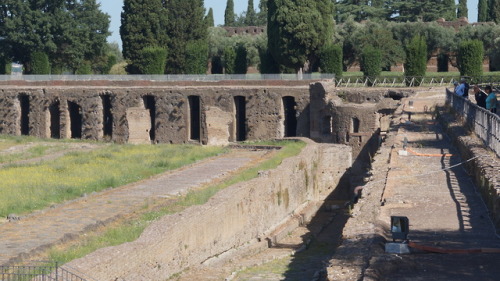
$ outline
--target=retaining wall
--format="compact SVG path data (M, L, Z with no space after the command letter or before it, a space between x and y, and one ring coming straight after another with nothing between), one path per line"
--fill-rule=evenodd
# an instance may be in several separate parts
M101 249L83 258L73 261L69 265L102 281L111 280L166 280L170 276L185 269L191 265L198 264L232 250L252 244L278 240L282 236L278 233L293 221L310 219L322 204L324 199L338 186L341 178L350 166L352 161L350 148L344 145L318 144L306 139L308 144L299 155L284 160L280 166L275 169L263 172L255 179L229 187L217 194L204 205L191 207L180 213L163 217L148 227L137 241L113 247Z

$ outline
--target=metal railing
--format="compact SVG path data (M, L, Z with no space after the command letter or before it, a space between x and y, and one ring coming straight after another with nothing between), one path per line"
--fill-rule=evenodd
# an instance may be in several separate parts
M467 99L456 95L447 89L446 92L446 103L450 105L460 116L462 116L467 124L484 143L487 146L495 152L500 157L500 116L490 112L483 108L478 106ZM471 96L470 92L468 96Z
M0 81L157 81L161 82L178 81L202 81L213 82L229 80L289 80L293 81L308 80L321 80L332 79L336 76L334 74L314 73L309 73L305 74L223 74L201 75L126 75L0 75Z
M459 81L461 77L406 77L400 76L396 77L377 77L373 78L359 77L354 77L336 78L335 81L337 87L404 87L432 87L439 86L448 87L452 86L454 82ZM479 81L475 81L475 83L488 84L498 84L499 76L483 76Z
M40 261L35 263L34 261L32 265L12 266L0 266L0 281L97 281L87 276L85 278L83 273L77 274L73 272L79 272L75 269L71 269L66 266L59 266L57 262L50 262Z

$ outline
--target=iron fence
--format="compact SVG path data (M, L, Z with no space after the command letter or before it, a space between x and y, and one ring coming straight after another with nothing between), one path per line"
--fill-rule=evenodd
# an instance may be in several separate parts
M0 266L0 281L96 281L96 280L84 275L84 274L77 271L66 266L59 266L57 262L50 262L40 261L38 262L34 262L30 265L14 266Z
M490 112L483 108L478 106L467 99L456 95L447 89L446 92L446 101L457 113L463 117L467 124L483 142L499 156L500 156L500 116Z
M373 78L361 77L354 77L336 78L335 81L337 87L405 87L431 87L440 86L447 87L452 86L454 82L459 81L461 77L408 77L400 76L394 77L377 77ZM473 83L488 84L498 84L499 76L484 76L480 79L476 79Z

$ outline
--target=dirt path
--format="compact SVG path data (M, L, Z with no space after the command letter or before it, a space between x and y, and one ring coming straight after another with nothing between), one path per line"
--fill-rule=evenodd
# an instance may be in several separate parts
M14 222L0 224L0 265L15 261L22 257L26 258L48 247L69 239L73 239L83 232L97 226L109 223L120 217L134 212L155 201L163 200L183 194L191 189L226 178L232 173L249 165L253 165L264 158L270 152L266 150L248 150L236 149L227 154L213 158L173 171L164 173L149 179L117 188L89 195L76 200L47 209Z

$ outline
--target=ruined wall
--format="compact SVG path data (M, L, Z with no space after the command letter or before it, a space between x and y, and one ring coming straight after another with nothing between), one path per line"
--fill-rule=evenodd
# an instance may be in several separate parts
M298 156L286 159L278 168L262 173L258 178L231 186L217 194L204 205L191 207L180 213L163 217L148 227L136 241L112 247L101 249L83 258L73 261L68 265L83 272L92 272L94 278L98 280L163 280L188 267L240 247L255 243L267 243L266 239L273 240L272 234L286 221L302 215L306 209L313 213L322 205L323 201L335 188L351 163L350 148L342 145L318 144L305 140L309 143Z
M207 144L225 144L236 140L237 128L244 131L239 133L243 140L252 140L281 138L285 136L285 111L283 103L283 97L291 97L295 102L293 107L296 127L289 136L309 136L309 115L308 108L309 92L307 87L263 87L259 86L219 87L178 87L166 85L159 87L108 87L104 88L92 87L2 87L0 94L0 133L18 135L30 135L39 137L68 138L77 138L97 140L109 140L119 143L182 143L193 142ZM244 111L236 117L235 97L240 97ZM240 121L238 128L235 123L239 117Z
M380 145L382 128L387 131L388 118L397 107L399 99L413 94L414 90L402 89L342 89L336 88L329 84L319 82L311 85L310 113L311 111L310 137L314 140L320 142L328 142L346 144L352 147L354 161L353 166L354 174L367 169L373 155Z

